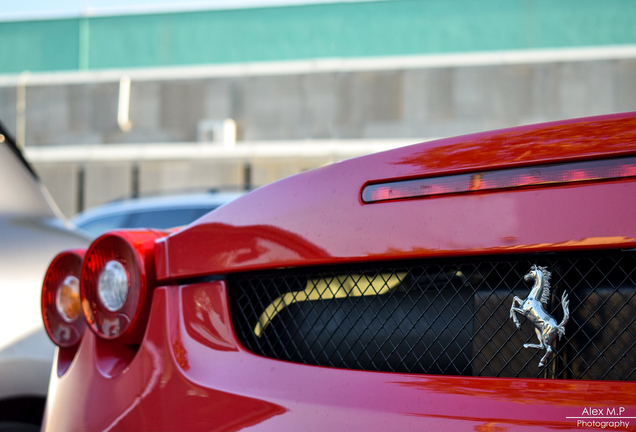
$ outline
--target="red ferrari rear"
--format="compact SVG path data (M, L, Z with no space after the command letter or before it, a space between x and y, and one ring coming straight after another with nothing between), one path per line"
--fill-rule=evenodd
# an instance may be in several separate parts
M43 290L43 312L48 332L59 347L50 385L44 430L302 430L466 430L491 431L596 427L636 430L636 223L636 112L516 128L431 142L338 163L268 185L214 211L179 232L133 231L108 233L95 241L87 251L71 251L52 262ZM79 283L79 293L73 289L73 276Z

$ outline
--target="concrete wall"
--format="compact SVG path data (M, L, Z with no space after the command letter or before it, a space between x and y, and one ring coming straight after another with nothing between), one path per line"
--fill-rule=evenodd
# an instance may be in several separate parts
M636 58L605 61L436 68L404 70L344 72L206 79L132 82L130 107L131 131L121 132L117 123L118 83L94 83L28 86L26 92L26 145L78 144L142 142L176 142L195 141L198 122L207 119L233 118L237 122L239 140L285 140L314 139L443 137L537 122L591 115L636 110ZM0 116L10 130L15 131L15 87L0 87Z

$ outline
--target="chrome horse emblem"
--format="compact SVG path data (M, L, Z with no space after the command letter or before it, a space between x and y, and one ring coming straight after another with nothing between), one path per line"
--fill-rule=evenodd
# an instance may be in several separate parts
M540 344L524 344L524 348L546 349L547 351L539 363L540 368L545 366L553 352L551 345L557 335L561 338L565 333L565 326L569 319L569 302L567 294L564 291L561 302L564 313L564 317L560 324L549 314L544 309L542 303L546 305L550 297L550 281L551 273L544 267L533 265L530 270L524 277L525 281L535 280L535 282L527 298L523 300L516 296L514 297L510 311L510 316L519 330L521 326L515 313L523 315L535 326L535 331L539 340Z

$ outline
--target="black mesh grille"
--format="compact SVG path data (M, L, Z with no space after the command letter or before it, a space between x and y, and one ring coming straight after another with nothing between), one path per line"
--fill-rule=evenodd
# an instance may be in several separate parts
M632 252L611 251L582 254L550 254L479 259L432 260L317 269L276 270L271 272L234 275L229 278L233 321L237 335L246 348L263 356L296 362L349 369L451 375L626 380L636 380L636 279L636 255ZM568 293L570 317L565 336L554 341L555 354L544 368L537 365L546 351L522 347L525 343L537 343L534 326L520 315L521 329L517 330L509 315L513 297L527 298L533 283L522 279L534 264L547 267L552 273L551 296L545 308L559 323L563 317L561 299L564 291Z

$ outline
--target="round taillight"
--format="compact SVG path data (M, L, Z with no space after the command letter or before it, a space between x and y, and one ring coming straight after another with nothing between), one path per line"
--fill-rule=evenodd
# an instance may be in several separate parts
M140 344L145 328L149 311L152 289L156 284L154 260L154 241L165 234L152 230L112 231L93 241L86 254L81 275L80 293L83 312L91 330L103 339L117 339L123 343L132 344Z
M116 260L112 260L107 262L98 279L97 288L98 297L104 307L110 311L115 312L121 309L127 300L130 283L128 273L122 264Z
M86 324L81 312L80 289L80 279L83 258L86 250L72 250L60 253L54 258L47 271L44 279L41 302L42 313L45 329L53 342L60 347L67 348L75 346L80 340L85 328Z

